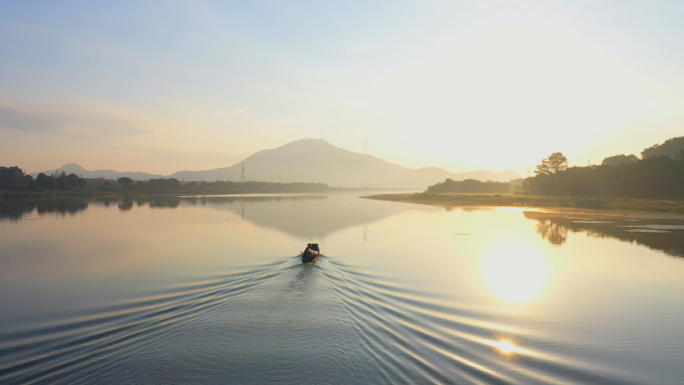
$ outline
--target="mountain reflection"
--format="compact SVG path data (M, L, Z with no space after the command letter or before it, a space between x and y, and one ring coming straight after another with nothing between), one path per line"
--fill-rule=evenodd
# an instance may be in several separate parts
M0 202L0 220L16 221L25 218L35 212L39 215L52 214L58 216L73 215L87 209L89 205L105 207L116 207L123 212L128 212L136 207L147 206L151 209L204 206L220 210L229 210L242 218L261 227L274 229L303 239L321 239L333 232L354 226L368 224L406 210L407 206L356 199L329 200L329 195L217 196L193 196L149 195L147 196L100 197L43 197L36 199L15 199ZM282 202L290 203L283 206Z
M602 238L613 238L625 242L634 243L648 247L652 249L659 250L671 256L684 257L684 221L675 219L657 218L625 218L617 216L609 217L594 217L588 218L575 214L546 213L527 211L522 214L528 219L536 221L535 228L542 238L555 245L561 245L567 240L568 232L577 233L585 233L591 237ZM660 230L652 230L660 226L664 226L670 229Z
M398 205L387 202L383 204L350 196L351 199L328 199L329 195L281 195L279 196L259 196L189 197L183 198L185 203L206 205L213 208L229 210L241 216L243 220L247 220L261 227L274 229L299 238L308 239L321 239L334 232L347 228L371 223L403 211L407 210L407 205ZM284 201L288 201L288 205L280 204Z

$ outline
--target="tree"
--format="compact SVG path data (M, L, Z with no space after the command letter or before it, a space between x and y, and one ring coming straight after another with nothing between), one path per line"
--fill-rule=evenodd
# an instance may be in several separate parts
M133 180L130 178L126 177L122 177L118 179L118 183L125 189L131 189L133 185Z
M38 187L35 180L34 179L31 175L25 175L23 178L23 183L24 187L28 190L34 191L38 189Z
M23 186L24 176L24 171L17 167L0 167L0 189L20 190Z
M675 160L681 163L684 163L684 148L683 148L678 151L678 152L675 156Z
M560 152L555 152L547 158L542 160L541 164L537 165L535 172L538 175L549 175L563 171L567 170L568 165L567 164L568 162L566 157Z
M638 160L638 158L634 155L633 154L629 155L619 154L621 155L610 156L612 157L607 157L602 161L602 165L612 166L624 163L633 162L639 161Z
M535 174L540 175L549 175L551 174L551 170L550 168L548 159L543 159L541 163L542 164L537 165L536 167Z
M549 167L553 173L558 173L558 172L567 170L568 166L568 162L566 157L560 152L556 152L551 154L548 158Z
M79 178L80 180L79 176L74 173L72 173L67 176L67 178L70 189L74 189L79 187Z
M56 178L55 181L57 189L62 190L69 190L70 186L69 181L65 173L64 172Z
M44 173L40 173L37 177L36 181L37 185L41 188L50 190L54 190L56 186L54 177L52 176L48 176Z

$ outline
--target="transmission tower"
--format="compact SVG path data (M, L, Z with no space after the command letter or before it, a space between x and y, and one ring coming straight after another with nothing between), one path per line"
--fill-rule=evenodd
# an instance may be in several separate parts
M245 182L245 174L244 161L242 165L241 180L241 184L244 184Z
M530 166L528 166L527 169L527 177L530 177Z
M321 140L325 140L325 131L321 131Z
M364 154L368 154L368 147L367 138L364 138L364 145L363 152Z
M588 158L588 166L590 166L591 165L589 156Z

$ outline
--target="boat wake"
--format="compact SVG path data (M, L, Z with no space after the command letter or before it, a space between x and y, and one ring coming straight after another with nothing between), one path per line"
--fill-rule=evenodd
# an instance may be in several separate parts
M325 272L356 326L363 340L362 348L368 352L385 383L421 383L542 384L593 383L602 384L631 384L616 371L571 357L562 357L548 353L544 346L565 343L532 331L497 323L494 315L473 309L464 304L455 304L416 289L396 284L337 259L326 257Z
M30 325L16 329L0 331L0 383L6 384L23 383L77 383L88 379L90 375L108 366L118 365L111 359L114 352L119 360L140 347L150 348L149 344L158 344L207 317L211 317L217 308L229 302L234 303L242 296L279 273L290 260L280 260L266 264L213 277L206 280L171 287L146 297L82 311L78 317Z
M331 256L323 256L314 264L302 264L300 255L282 259L170 287L133 299L68 313L71 317L0 331L0 384L58 383L224 383L229 380L244 384L267 380L282 383L453 383L500 384L631 383L615 370L593 364L570 354L562 356L558 347L569 343L544 334L505 323L505 317L439 297L368 271Z

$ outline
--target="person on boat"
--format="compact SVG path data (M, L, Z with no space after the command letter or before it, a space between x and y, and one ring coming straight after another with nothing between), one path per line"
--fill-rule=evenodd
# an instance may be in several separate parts
M304 252L304 255L308 255L308 253L311 248L311 243L308 243L306 248Z

